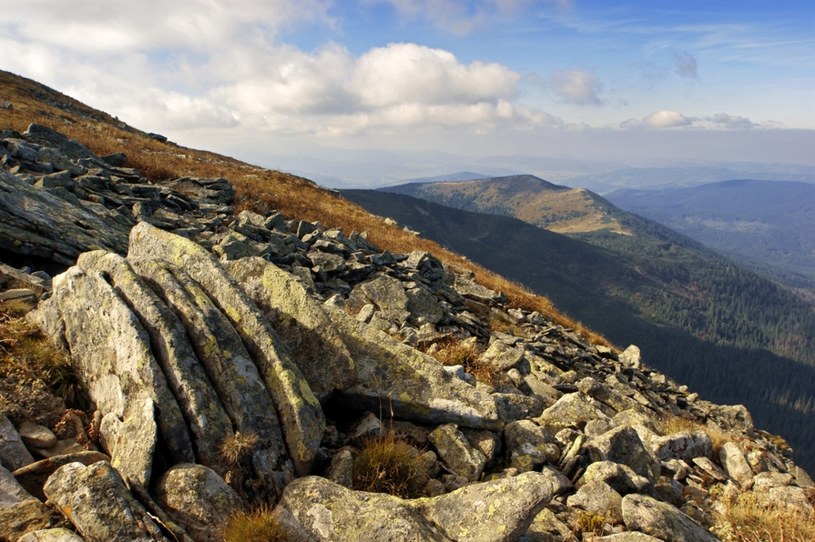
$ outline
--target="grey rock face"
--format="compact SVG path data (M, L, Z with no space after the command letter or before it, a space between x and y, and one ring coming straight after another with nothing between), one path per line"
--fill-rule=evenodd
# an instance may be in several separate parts
M720 463L727 473L729 477L737 482L743 487L747 487L752 482L753 472L738 445L732 442L726 442L722 447L719 454Z
M11 422L6 416L0 416L0 461L2 465L12 470L18 469L34 462L34 459L22 441L20 435Z
M622 496L608 485L604 482L596 481L582 485L576 494L569 497L567 501L568 506L579 508L597 516L604 516L609 523L616 524L622 522L623 518L622 513Z
M108 462L102 462L87 466L77 463L71 463L59 468L49 479L44 488L45 494L74 526L87 542L107 542L114 540L125 542L151 542L156 541L169 542L143 507L132 497L115 469Z
M247 347L270 392L281 420L288 450L299 473L309 473L325 426L325 419L319 402L299 369L289 357L279 338L261 312L247 297L223 268L218 265L214 257L194 242L162 231L145 223L141 223L131 230L129 257L164 259L183 270L204 288L230 320Z
M386 495L355 492L321 478L313 477L301 478L288 485L275 513L296 539L325 541L359 539L375 541L451 540L479 542L514 540L525 531L535 514L562 489L559 481L549 474L527 473L516 477L467 486L447 495L410 501Z
M719 540L691 518L671 505L647 496L634 494L623 497L622 506L622 514L627 529L640 531L658 538L667 542L715 542Z
M30 532L19 538L16 542L83 542L83 539L74 532L64 528L55 528L53 529L43 529Z
M196 542L218 542L222 540L220 532L232 514L242 509L243 503L235 491L214 471L202 465L190 464L180 464L175 466L162 476L157 485L157 501L178 524L182 525Z
M471 446L462 432L453 424L445 424L438 427L429 434L429 439L436 449L443 462L455 473L466 478L471 481L479 480L486 463L486 458L483 453Z
M23 489L12 474L0 465L0 540L16 540L27 531L45 527L49 525L51 517L51 511L38 500Z
M656 457L661 460L677 459L690 460L697 457L712 457L713 449L709 436L700 430L695 432L686 432L658 437L650 442L651 448Z
M302 284L290 274L260 258L247 258L228 264L227 269L257 305L264 311L319 399L324 399L337 390L346 389L356 381L355 364L342 339L321 306L309 296Z
M557 462L560 457L561 452L554 438L548 431L529 420L522 420L509 423L504 427L504 436L506 447L506 453L509 460L509 465L523 472L540 468L544 464Z
M638 434L633 428L626 426L620 426L590 440L587 446L592 461L611 461L629 466L636 473L652 481L656 480L660 471L660 464L645 448Z

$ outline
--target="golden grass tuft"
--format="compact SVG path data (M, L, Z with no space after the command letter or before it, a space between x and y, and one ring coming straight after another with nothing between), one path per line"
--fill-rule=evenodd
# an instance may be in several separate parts
M670 435L682 432L688 432L701 431L708 435L711 441L714 456L717 457L724 444L733 438L731 434L723 430L714 424L706 424L694 419L680 416L666 416L657 420L656 425L656 429L663 435Z
M364 441L361 449L354 461L354 489L362 491L384 493L404 498L414 498L420 496L420 487L426 476L422 470L418 451L403 440L399 438L390 430L381 435L370 437Z
M581 535L585 541L586 540L586 536L603 534L604 527L607 522L606 516L601 514L580 510L577 514L574 525L573 530L576 535Z
M497 383L503 376L502 371L494 365L481 359L482 349L475 343L452 338L436 343L436 349L430 349L427 353L446 366L462 365L466 372L474 376L478 381L492 385Z
M223 537L224 542L284 542L288 539L286 531L274 515L271 506L261 506L248 512L241 511L231 517L224 528Z
M811 514L805 514L798 510L785 507L771 500L768 495L756 493L744 493L725 504L723 512L712 530L723 542L810 542L815 540L815 517Z
M37 326L25 319L25 314L31 310L32 306L19 300L0 302L0 378L14 377L20 383L29 383L34 380L41 380L52 392L61 397L71 398L77 387L77 380L67 354L53 345Z
M231 466L239 465L241 461L249 456L259 441L259 437L253 433L244 433L237 432L229 436L221 443L219 452L222 458Z

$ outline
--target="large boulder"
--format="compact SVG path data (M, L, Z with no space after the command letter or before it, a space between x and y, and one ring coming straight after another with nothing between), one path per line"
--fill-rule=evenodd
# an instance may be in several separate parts
M123 419L129 403L149 396L158 406L155 422L144 418L145 423L156 423L174 461L194 461L192 444L183 415L151 350L150 338L134 313L100 272L85 271L76 265L53 279L53 296L40 304L35 317L56 342L64 342L70 351L75 371L86 388L91 399L102 414L112 413Z
M232 434L231 422L204 368L197 358L182 322L160 297L150 288L125 259L116 254L98 251L81 254L77 264L87 271L97 271L105 274L119 295L125 299L149 335L153 352L182 411L189 427L198 461L223 472L217 451L222 440Z
M742 487L747 487L752 481L754 473L738 445L732 442L726 442L721 448L719 454L720 463L727 473L730 478L734 480Z
M202 465L190 464L180 464L171 468L158 482L156 487L157 501L177 523L184 527L188 534L197 542L218 542L222 540L221 531L231 516L242 509L243 504L237 493L214 471Z
M177 268L182 269L203 288L235 328L252 356L270 392L281 420L288 450L298 472L304 474L310 471L325 428L325 420L320 403L302 373L287 353L280 339L264 316L211 254L193 241L161 230L142 222L131 230L128 258L164 259Z
M35 187L16 177L4 169L0 169L0 248L22 256L31 256L53 261L62 265L72 265L80 253L100 247L124 253L127 247L127 228L118 221L92 212L80 204L74 204L46 190Z
M404 500L387 495L352 491L319 477L307 477L296 480L287 487L275 512L278 518L296 540L332 541L337 540L398 541L429 540L453 540L461 542L479 542L515 540L525 531L538 511L563 490L562 481L552 474L531 472L514 477L467 486L448 494L431 498Z
M459 430L455 424L445 424L439 426L430 433L428 438L438 452L439 456L451 471L472 481L479 480L486 464L486 457L482 452L471 446L464 434Z
M43 528L49 525L51 517L51 511L23 488L9 471L0 466L0 540L16 540L27 531Z
M328 314L343 339L356 363L358 383L339 393L341 400L349 406L375 411L384 408L393 413L395 417L427 424L455 423L461 427L480 429L496 429L502 426L495 401L486 393L449 374L437 360L417 350L370 326L353 319L342 310L327 303Z
M660 472L660 464L648 450L646 450L636 430L629 426L620 426L589 440L587 447L591 461L610 461L629 466L635 472L653 482L658 476Z
M718 542L717 538L711 534L701 525L673 506L644 495L634 494L622 498L622 509L623 519L627 528L631 530L641 531L666 542Z
M133 498L116 470L108 462L100 462L87 466L77 463L70 463L58 469L48 480L44 488L46 496L74 526L87 542L108 542L114 540L118 542L169 542L168 538L163 535L159 527L140 503Z
M300 281L290 274L262 258L253 257L226 263L227 269L249 296L264 312L278 333L319 399L324 400L336 390L346 389L356 381L355 364L342 339L323 309L308 293Z

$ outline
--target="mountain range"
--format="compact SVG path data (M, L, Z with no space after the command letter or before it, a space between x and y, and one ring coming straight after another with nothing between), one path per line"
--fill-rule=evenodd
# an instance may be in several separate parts
M782 278L792 285L815 289L815 184L791 181L732 180L690 187L639 190L631 189L614 191L605 197L621 208L661 223L741 262L765 274Z

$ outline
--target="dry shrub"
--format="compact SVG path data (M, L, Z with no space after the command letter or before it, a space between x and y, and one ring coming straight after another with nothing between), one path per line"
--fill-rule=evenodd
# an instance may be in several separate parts
M17 300L0 302L0 378L6 379L11 378L25 385L35 380L40 380L45 383L49 390L60 397L72 399L78 385L76 377L67 354L55 347L36 325L26 320L24 315L33 308L27 303Z
M253 433L244 433L237 432L229 436L221 443L219 452L222 458L231 466L239 465L243 459L247 458L259 441L259 437Z
M713 529L714 533L725 542L810 542L815 540L815 517L811 514L805 514L798 510L785 507L779 503L772 501L768 495L753 493L744 493L724 504L724 510Z
M680 416L666 416L657 420L657 428L662 435L670 435L682 432L691 432L700 431L705 433L710 438L714 456L718 456L719 452L725 443L732 440L732 435L723 430L714 424L706 424L694 419Z
M463 365L465 371L475 377L477 381L492 385L496 383L502 378L503 374L499 368L481 358L482 350L477 343L452 338L436 343L436 349L428 350L428 353L444 365L449 366Z
M586 511L580 510L577 514L574 525L573 530L576 535L582 535L583 539L589 535L599 535L603 534L604 529L607 519L604 515Z
M248 512L239 512L231 517L224 528L223 537L224 542L283 542L287 540L287 533L274 514L272 508L268 506L262 506Z
M399 438L390 430L381 435L370 437L364 441L361 449L354 461L354 489L369 492L387 493L403 498L412 498L420 496L420 487L426 475L422 470L418 450L411 446L405 441Z

